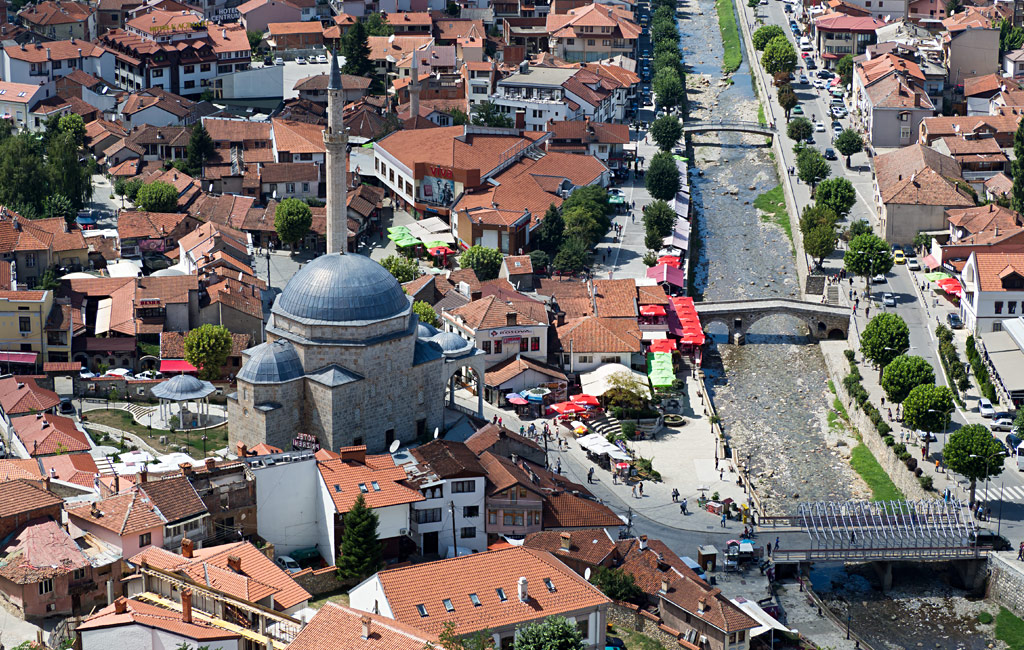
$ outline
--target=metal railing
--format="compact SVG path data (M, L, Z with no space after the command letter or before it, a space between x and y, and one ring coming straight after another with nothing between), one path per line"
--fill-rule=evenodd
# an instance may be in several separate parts
M769 135L777 133L776 129L767 125L757 122L722 120L715 121L706 121L684 122L683 127L684 132L703 131L741 131L759 133Z

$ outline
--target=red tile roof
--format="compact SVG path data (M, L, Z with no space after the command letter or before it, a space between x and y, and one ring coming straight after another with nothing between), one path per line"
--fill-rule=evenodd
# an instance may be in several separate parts
M33 480L37 480L42 478L42 472L37 459L0 459L0 483L23 478Z
M84 3L65 0L61 1L45 0L34 5L30 5L17 14L24 21L39 26L52 26L85 22L96 11Z
M594 316L575 319L566 321L565 325L557 327L557 337L563 350L569 350L571 340L574 353L623 353L628 352L637 353L643 351L640 330L635 320L624 318L602 318Z
M92 503L76 503L67 505L66 509L70 517L75 517L91 522L120 536L128 536L161 528L167 521L153 503L137 489L131 488L129 490Z
M168 632L177 636L200 641L209 641L233 639L240 639L239 634L209 625L195 618L190 624L182 621L181 614L139 601L125 599L121 597L118 602L123 602L126 608L125 613L121 614L116 613L117 602L113 603L95 613L77 626L76 630L88 631L130 625L138 625Z
M416 628L382 616L364 612L328 602L309 622L288 646L288 650L422 650L426 647L436 647L440 644L434 635L424 633ZM363 639L363 620L368 620L369 635Z
M461 556L456 558L382 571L376 574L395 620L434 634L440 632L448 621L454 622L460 635L464 635L491 627L498 622L502 625L524 624L551 616L605 606L610 602L600 591L547 552L519 547ZM526 577L528 594L526 602L519 601L518 580ZM444 603L446 599L451 601L454 611L448 612ZM475 606L470 594L475 594L481 605ZM419 613L417 605L422 605L426 612L426 617ZM497 589L504 591L504 600L498 595ZM546 586L545 580L550 581L551 587Z
M51 478L75 484L92 489L94 485L94 478L99 475L99 470L92 456L88 453L71 453L40 458L39 461L42 465L44 473Z
M0 379L0 407L8 417L33 412L39 412L46 411L58 405L60 401L59 396L52 391L39 387L32 377L18 375Z
M5 518L52 506L59 506L64 502L61 498L42 487L38 482L24 479L16 479L2 483L2 489L4 498L0 500L0 518Z
M182 213L163 213L126 210L122 210L118 216L118 234L121 239L160 239L169 237L173 230L189 215Z
M107 52L103 47L84 41L76 39L75 41L68 40L62 41L53 41L35 45L16 45L4 47L4 51L9 58L32 63L42 63L48 60L58 60L77 59L81 57L91 58L101 56Z
M508 321L507 316L510 312L516 315L518 325L526 326L547 325L548 319L545 306L541 303L516 300L506 302L493 295L489 295L446 313L461 320L461 325L472 330L486 329L506 326Z
M90 567L90 561L76 543L57 521L39 519L24 526L6 546L0 549L0 575L16 584L30 584L70 573L75 570Z
M494 424L488 424L479 429L466 440L466 444L473 452L479 456L494 446L502 437L506 437L518 444L527 446L539 451L541 448L539 444L532 440L517 433Z
M337 512L347 513L360 494L369 508L377 508L410 503L424 500L423 496L417 491L405 485L406 474L404 469L395 465L393 459L389 454L377 456L367 456L365 464L354 460L333 459L318 462L317 466L324 484L331 497Z
M173 475L168 477L156 480L151 480L141 484L139 488L159 510L163 517L170 523L197 516L207 512L206 507L187 478L180 475Z

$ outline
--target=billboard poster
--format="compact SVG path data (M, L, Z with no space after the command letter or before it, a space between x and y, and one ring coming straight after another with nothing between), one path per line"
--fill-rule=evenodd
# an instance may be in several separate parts
M426 176L421 180L420 187L420 194L419 198L421 202L436 205L450 205L454 199L454 180L450 178L443 178L435 176Z

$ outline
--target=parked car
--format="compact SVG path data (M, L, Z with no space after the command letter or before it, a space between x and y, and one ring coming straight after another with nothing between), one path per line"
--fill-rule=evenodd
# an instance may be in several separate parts
M282 555L277 558L276 562L281 568L290 573L297 573L302 570L298 563L292 558L286 555Z
M162 378L162 373L158 371L154 370L148 370L140 373L135 376L137 379L150 380Z
M913 246L908 245L902 248L904 254L908 259L917 257L917 252Z
M809 58L806 61L806 66L808 70L816 70L817 66L813 59Z
M801 73L798 79L798 83L803 84L808 84L809 80L806 74Z
M84 368L80 370L79 375L80 379L89 379L94 378L98 375Z
M791 115L802 115L805 113L800 105L796 105L791 111Z
M831 148L826 148L824 152L824 156L826 160L837 160L837 155L835 151Z
M282 57L278 57L274 58L274 65L284 65L284 61Z
M896 306L896 300L894 294L890 292L883 293L882 301L885 306L894 307Z
M817 121L814 126L815 133L816 132L824 132L825 130L825 126L823 122L821 121Z
M318 63L328 63L328 59L326 55L322 54L318 55L317 54L316 61Z
M274 65L274 61L272 57L270 56L266 56L263 60L263 65L266 66L272 66Z
M150 273L168 268L174 265L174 261L162 254L157 252L144 252L142 262L143 268Z
M906 263L906 259L902 251L897 251L893 256L893 262L898 265L902 265Z
M296 64L303 65L307 64L307 61L305 57L300 56L295 58Z
M1001 412L995 414L992 422L989 426L990 430L995 431L1002 431L1009 432L1013 431L1014 419L1007 413Z
M61 398L59 406L59 413L66 415L73 415L77 413L76 409L73 404L71 398L65 397Z
M958 314L954 313L949 313L946 318L947 324L951 329L961 329L964 325L961 319Z
M909 269L913 271L919 271L921 268L920 264L917 258L909 258L907 264Z
M884 283L886 282L886 278L885 274L878 274L872 277L872 282L877 284Z
M979 416L989 419L995 415L995 410L991 402L986 398L979 398L978 407Z

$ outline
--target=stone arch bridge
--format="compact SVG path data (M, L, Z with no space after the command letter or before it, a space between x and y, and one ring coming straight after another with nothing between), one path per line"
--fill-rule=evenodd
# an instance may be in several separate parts
M689 121L683 123L683 134L690 134L727 131L759 134L767 136L773 136L777 133L776 129L767 125L757 122L741 121L719 120L713 120L711 121Z
M713 322L720 322L728 327L730 340L741 345L747 332L751 326L762 318L774 315L788 315L801 319L807 324L810 337L817 339L844 339L849 334L850 314L849 308L784 298L697 302L695 306L704 327Z

